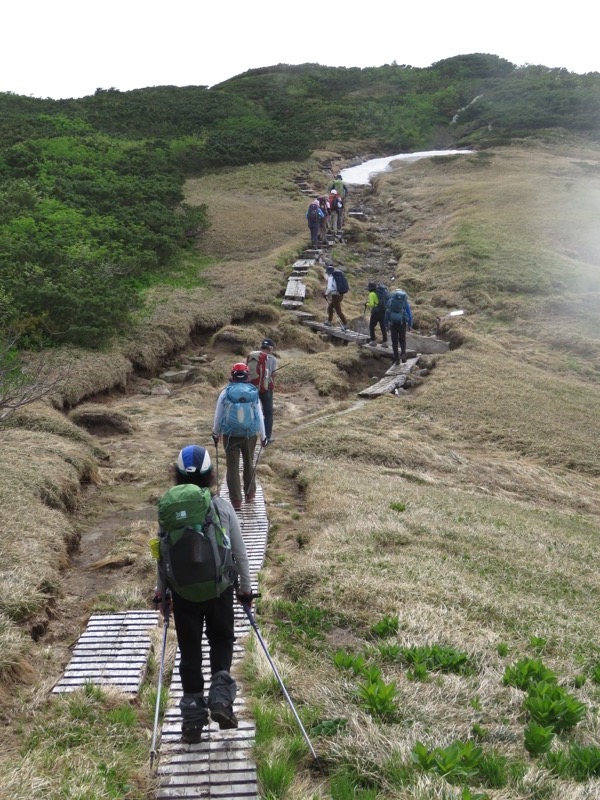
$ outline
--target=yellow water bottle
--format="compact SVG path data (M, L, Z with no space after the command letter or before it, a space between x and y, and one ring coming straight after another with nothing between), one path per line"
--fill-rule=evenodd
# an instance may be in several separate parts
M149 542L150 550L153 558L158 561L160 557L160 542L158 537L154 537Z

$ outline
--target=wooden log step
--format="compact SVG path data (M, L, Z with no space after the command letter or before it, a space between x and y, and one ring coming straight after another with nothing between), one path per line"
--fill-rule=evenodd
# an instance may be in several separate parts
M385 376L376 383L358 393L360 397L372 398L393 392L395 388L399 388L405 384L410 370L419 362L419 357L414 358L408 358L406 363L398 365L394 365L387 371Z
M284 299L281 304L284 308L292 310L296 310L300 308L304 305L303 301L288 300Z

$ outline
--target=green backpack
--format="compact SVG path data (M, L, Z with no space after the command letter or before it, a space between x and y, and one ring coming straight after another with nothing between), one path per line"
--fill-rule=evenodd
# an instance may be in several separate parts
M161 498L158 505L158 519L160 527L160 561L164 574L165 583L182 598L196 603L218 597L235 582L237 571L229 537L223 527L216 506L211 502L210 490L191 484L181 484L171 488Z

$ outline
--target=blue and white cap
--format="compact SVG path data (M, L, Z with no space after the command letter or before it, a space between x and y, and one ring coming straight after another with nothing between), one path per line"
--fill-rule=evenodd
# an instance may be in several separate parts
M205 474L211 470L212 466L210 456L206 449L197 445L188 445L181 450L176 461L177 470L182 474L186 474L198 472L201 474Z

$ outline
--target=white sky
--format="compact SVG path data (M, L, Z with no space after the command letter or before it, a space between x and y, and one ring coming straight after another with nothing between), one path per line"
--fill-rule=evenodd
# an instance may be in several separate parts
M377 66L394 61L420 68L452 56L478 52L495 54L517 64L541 64L581 73L600 70L600 46L589 0L573 0L567 5L538 0L508 0L494 4L470 0L455 4L440 1L401 3L394 0L341 0L322 2L311 0L162 0L99 0L7 0L2 11L0 41L0 90L39 97L66 98L93 94L97 88L126 90L161 85L213 85L250 69L282 63L297 64L309 62L333 66Z

